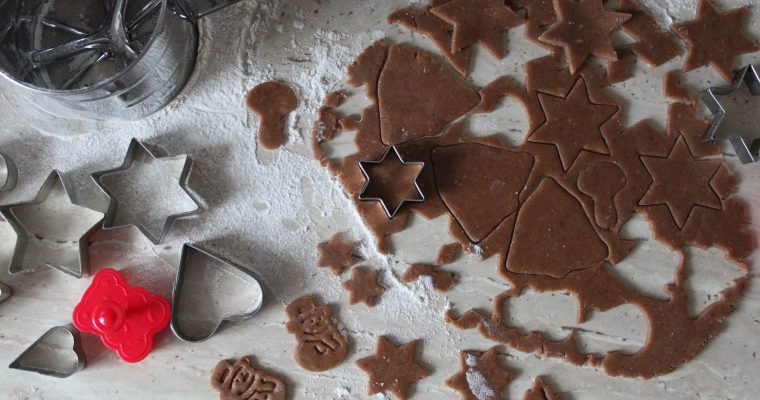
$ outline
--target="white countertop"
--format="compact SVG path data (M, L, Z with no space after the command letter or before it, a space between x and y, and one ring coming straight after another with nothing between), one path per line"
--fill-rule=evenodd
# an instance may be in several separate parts
M395 255L380 258L342 190L313 159L309 147L310 125L325 94L345 81L345 67L365 46L382 37L433 48L425 38L384 22L390 12L408 3L399 0L374 2L245 0L202 21L200 61L188 87L164 110L138 123L108 123L55 119L31 112L18 88L0 80L0 148L15 159L21 172L18 189L0 195L0 204L30 200L52 168L61 169L80 202L103 211L106 205L88 174L120 165L132 136L176 154L190 154L196 162L190 184L209 210L197 218L177 222L165 245L154 246L134 229L98 232L91 247L92 266L124 269L130 282L169 297L182 243L194 241L251 268L261 276L269 297L262 312L252 320L227 325L213 338L201 344L184 344L167 330L158 336L156 350L140 364L126 365L92 335L84 335L89 366L69 379L58 379L16 370L0 369L0 399L216 399L209 383L211 370L220 359L251 355L256 363L284 376L293 399L366 399L366 377L353 362L374 352L376 337L385 333L398 342L421 338L421 362L433 372L416 386L414 399L459 398L443 381L458 371L459 350L485 350L494 345L473 331L459 331L443 322L443 314L449 307L457 311L490 307L490 299L508 287L496 274L496 256L482 263L465 256L448 268L460 274L460 282L443 295L398 282L407 262L431 262L441 244L449 243L446 217L428 221L415 217L411 229L391 237ZM520 373L508 390L510 399L520 399L535 375L545 375L567 399L753 399L760 387L760 283L754 272L746 293L718 336L694 359L670 375L647 380L610 377L591 367L578 368L556 359L542 359L501 346L505 364ZM0 365L6 365L50 327L68 323L74 307L89 281L49 270L9 278L4 267L0 279L14 287L14 296L0 305ZM315 294L333 307L334 315L349 342L349 359L331 371L310 374L293 361L294 338L286 332L284 307L303 294ZM338 231L361 242L367 265L382 270L382 282L388 289L374 309L348 304L341 282L326 269L316 269L316 245ZM254 135L259 121L244 108L244 94L256 84L273 78L292 83L301 103L288 122L288 144L272 152L258 147ZM648 240L647 223L636 217L625 229L642 243L621 266L630 282L646 293L660 294L679 260L659 242ZM656 69L637 62L635 78L610 89L629 101L627 125L646 118L662 129L668 102L661 94L661 73L681 67L682 57ZM632 307L622 307L595 316L581 327L590 331L583 340L590 350L637 349L646 338L646 319ZM527 293L509 306L516 325L558 334L575 326L575 302L570 295ZM502 74L523 82L523 63L546 53L522 38L522 27L508 33L508 57L497 62L478 49L471 81L481 87ZM700 308L737 274L718 251L693 250L690 301ZM476 135L503 131L512 144L524 138L525 117L516 103L507 101L491 115L471 118L470 127ZM740 195L756 203L760 193L759 166L741 166L729 155L729 163L742 178ZM647 4L662 3L661 16L670 15L678 21L692 19L691 1L647 0ZM0 226L0 265L5 265L12 255L14 239L6 223ZM702 87L722 81L713 71L703 68L688 75L688 82ZM760 10L754 9L750 31L760 39ZM753 1L719 1L725 9ZM753 205L753 227L757 227L758 207ZM760 62L760 53L742 60ZM338 142L348 143L350 135L339 135ZM360 109L361 101L344 108Z

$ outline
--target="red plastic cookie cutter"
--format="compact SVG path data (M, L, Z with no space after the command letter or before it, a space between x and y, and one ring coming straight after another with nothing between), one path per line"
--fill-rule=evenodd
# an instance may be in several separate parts
M99 335L103 343L109 348L116 351L120 358L127 362L134 363L146 358L154 346L153 339L154 335L167 327L170 321L171 313L170 303L163 297L153 294L142 288L130 286L122 274L112 269L101 269L95 276L73 313L73 323L80 331Z

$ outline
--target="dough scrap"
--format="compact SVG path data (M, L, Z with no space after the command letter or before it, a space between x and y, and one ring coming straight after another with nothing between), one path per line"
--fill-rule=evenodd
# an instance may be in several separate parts
M220 361L213 370L211 380L212 387L219 392L220 400L286 400L286 386L279 377L252 365L248 357L242 357L232 364L226 360Z
M375 305L377 296L381 295L386 289L378 283L377 271L371 271L364 267L353 267L352 272L351 279L344 282L343 287L350 292L350 298L349 303L353 305L361 301L370 308Z
M324 104L318 111L318 115L312 126L311 148L315 158L322 165L334 173L336 167L332 161L326 159L326 154L320 145L333 139L335 134L340 130L339 117L335 112L334 109L342 105L347 98L345 94L339 91L329 93Z
M318 267L325 267L330 268L333 273L338 276L345 270L343 269L350 267L356 263L356 258L353 253L354 243L349 241L343 242L339 233L335 233L328 242L320 243L317 247L320 256L318 262Z
M417 382L428 376L428 372L418 364L414 357L416 341L409 342L399 346L394 345L381 335L377 340L376 354L356 361L356 365L369 376L368 395L389 392L400 400L404 400L408 398L411 387Z
M503 366L499 360L498 346L494 346L486 352L460 351L460 371L445 381L446 385L461 393L461 400L480 400L485 399L498 400L503 398L502 392L517 376L516 372Z
M665 73L663 77L663 95L668 98L677 102L684 103L695 107L698 103L696 97L691 94L687 88L683 86L680 79L680 75L678 70L673 70Z
M439 266L427 264L410 264L400 279L406 283L410 283L418 281L421 277L429 279L433 287L440 292L444 292L450 289L454 283L452 273L440 270Z
M461 253L462 248L460 243L455 242L441 246L435 259L434 264L439 266L453 263L458 259Z
M629 79L633 76L633 67L636 61L634 52L633 54L628 47L618 48L616 50L618 56L618 61L608 61L607 68L607 73L605 79L605 85L611 85L627 81Z
M523 400L561 400L564 398L559 394L555 393L551 387L547 383L546 384L541 376L534 378L532 387L526 391L524 395Z
M545 32L548 27L557 21L557 16L554 7L553 0L513 0L512 2L516 8L525 10L527 17L527 22L524 32L524 36L532 42L556 54L561 48L540 40L539 37Z
M248 94L246 100L246 104L249 110L259 115L260 121L258 136L258 141L263 147L271 150L277 148L282 145L283 139L283 120L288 114L296 109L298 101L294 92L289 86L283 83L275 81L270 81L255 86Z
M321 372L334 368L345 360L348 352L346 341L332 321L332 312L328 306L319 304L310 296L304 296L290 303L285 309L288 320L286 327L289 332L295 335L297 343L295 355L296 360L306 371Z
M447 59L458 72L463 76L467 76L471 57L471 50L469 47L458 51L452 51L452 33L453 27L448 23L434 15L430 10L435 5L431 4L420 9L414 7L410 7L398 10L388 17L388 23L398 23L407 27L415 32L418 32L429 37L444 54Z
M721 154L719 143L711 142L705 143L703 139L706 132L711 123L703 117L694 107L684 103L673 103L668 106L668 110L667 131L668 135L674 137L679 135L683 137L692 153L696 157L704 157L717 156Z
M348 83L355 87L359 87L364 86L368 97L375 105L378 101L378 78L386 61L388 48L384 41L378 41L373 44L362 52L352 64L348 68Z
M743 32L750 11L750 7L742 7L725 12L721 12L708 0L699 0L695 20L673 25L671 29L677 35L690 47L682 71L687 72L706 65L712 66L726 81L731 82L733 78L733 69L735 58L740 55L760 51L760 43L752 39Z
M392 45L389 50L387 60L380 74L378 87L381 130L382 141L387 145L399 145L416 139L439 134L451 122L465 114L475 106L479 99L477 92L446 66L427 53L406 45Z

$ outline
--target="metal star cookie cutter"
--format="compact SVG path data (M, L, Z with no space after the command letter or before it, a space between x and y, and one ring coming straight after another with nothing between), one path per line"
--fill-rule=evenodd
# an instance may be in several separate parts
M46 240L40 234L29 231L14 210L20 207L35 206L43 204L48 198L55 188L60 184L69 202L74 206L85 209L93 213L103 214L95 210L77 204L67 186L63 180L61 172L57 170L53 170L46 179L33 200L25 202L0 206L0 213L13 229L17 237L16 243L9 267L9 273L13 275L19 273L36 271L44 265L41 265L25 268L25 261L31 239ZM61 265L57 262L45 261L44 266L53 268L78 278L82 277L84 271L89 271L89 238L98 230L103 219L102 215L98 220L75 241L64 242L60 239L48 239L55 242L56 246L60 247L65 244L78 243L78 254L77 265Z
M12 292L11 288L8 286L2 283L0 283L0 303L1 303L6 300L11 296Z
M18 181L18 170L13 160L9 156L2 152L0 152L0 192L5 191L9 191L13 189L16 185Z
M358 197L360 201L376 201L380 203L384 211L389 219L393 219L405 203L422 203L425 199L424 194L418 183L418 178L425 166L425 162L407 162L403 160L396 146L391 145L386 151L380 160L375 161L367 160L359 161L359 167L365 179L365 181L361 189ZM366 197L365 193L370 184L371 179L366 169L366 165L379 165L385 162L387 158L392 153L402 165L417 165L421 167L419 172L414 180L414 184L418 197L416 198L408 198L402 199L394 210L390 210L385 200L380 197Z
M122 165L112 169L96 172L91 175L97 185L109 199L108 209L105 215L103 226L104 230L118 229L130 226L134 226L155 245L159 245L165 241L175 221L180 219L198 215L204 212L202 205L194 193L188 186L188 180L192 169L193 161L188 155L168 156L159 156L140 140L132 138ZM109 175L127 171L132 168L138 152L142 152L152 159L168 159L184 157L185 163L178 179L179 186L196 205L196 209L190 211L167 216L160 234L156 236L140 223L133 223L115 224L119 202L113 193L102 182L103 177Z
M186 243L183 247L172 295L171 329L178 338L187 342L202 342L210 338L227 322L236 322L248 320L255 316L262 309L265 299L264 291L260 279L254 272L235 263L225 258L212 253L194 244ZM185 282L185 275L192 256L203 258L205 263L204 267L208 268L208 262L228 269L239 277L245 280L251 289L255 292L254 301L250 304L251 308L246 313L227 315L220 318L212 329L204 334L194 335L186 333L180 325L181 316L188 311L181 310L181 300ZM209 293L193 293L192 296L209 298ZM197 313L197 310L189 310Z
M726 117L726 110L717 97L728 95L737 90L745 83L752 96L760 96L760 75L754 65L751 64L735 72L733 81L729 86L717 87L712 87L706 90L702 91L699 95L702 101L710 111L714 118L704 138L704 141L713 141L717 140L716 136L721 124ZM732 133L727 139L731 144L735 150L738 157L743 164L748 164L757 162L760 154L760 138L755 139L750 142L741 135Z
M82 343L81 334L76 328L70 325L58 326L52 328L46 332L30 346L9 365L8 368L34 372L59 378L66 378L83 369L86 364L86 357ZM40 347L45 346L47 340L59 331L62 331L73 339L70 357L71 367L67 368L56 365L52 360L48 366L32 365L24 365L28 358L32 358L34 352ZM53 349L46 349L49 351L55 350ZM45 347L40 350L45 351Z

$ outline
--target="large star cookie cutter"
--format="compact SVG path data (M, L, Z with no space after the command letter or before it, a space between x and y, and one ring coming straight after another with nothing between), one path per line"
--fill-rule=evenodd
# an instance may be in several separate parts
M753 65L749 65L735 72L734 78L731 84L727 86L717 87L712 87L706 90L702 91L699 95L702 101L710 111L714 118L704 138L705 141L714 141L719 139L717 135L721 124L726 117L730 117L721 103L718 97L728 95L741 88L742 84L746 86L752 96L760 96L760 76L757 68ZM753 163L758 161L760 153L760 138L750 140L744 137L741 133L735 132L731 132L726 138L735 150L737 155L742 163L747 164Z
M380 160L375 161L371 160L365 160L359 161L359 167L365 179L365 182L362 187L358 197L360 201L375 201L379 202L388 218L393 219L405 203L419 203L425 200L424 194L418 183L418 179L425 166L425 162L406 162L401 156L396 146L391 145L386 151ZM370 194L367 193L371 183L372 179L371 175L368 170L368 166L376 166L381 165L389 160L389 156L391 156L404 167L411 166L420 168L414 179L414 186L417 197L404 198L399 201L395 208L391 210L387 201L383 196Z
M62 178L60 170L53 170L43 184L35 198L31 201L0 206L0 213L12 227L17 237L15 248L9 266L9 271L11 275L24 272L30 272L46 266L56 269L80 279L89 266L89 239L97 230L103 220L102 213L77 204ZM49 232L43 234L27 223L28 216L20 210L31 208L35 214L40 214L39 210L58 187L60 187L71 205L86 212L91 215L92 224L87 224L88 228L82 232L77 234L75 239L63 238L61 234L66 227L59 226L53 222L47 221L45 227ZM42 246L51 251L51 255L45 255L45 259L38 257L31 266L27 256L39 253L34 246ZM76 247L78 252L76 262L72 264L72 258L63 253L72 247Z
M204 210L199 200L188 186L188 181L193 165L192 159L186 155L160 157L138 139L132 139L123 162L121 166L92 174L92 178L101 190L105 193L109 200L108 208L103 225L103 230L117 229L132 226L136 228L155 245L163 243L166 239L173 225L176 220L201 214ZM114 194L102 181L104 176L125 172L131 169L139 153L143 154L152 160L167 160L184 158L184 165L181 172L177 178L179 186L195 204L196 209L167 216L161 231L158 235L154 234L145 226L138 222L132 222L120 224L115 223L119 201Z

